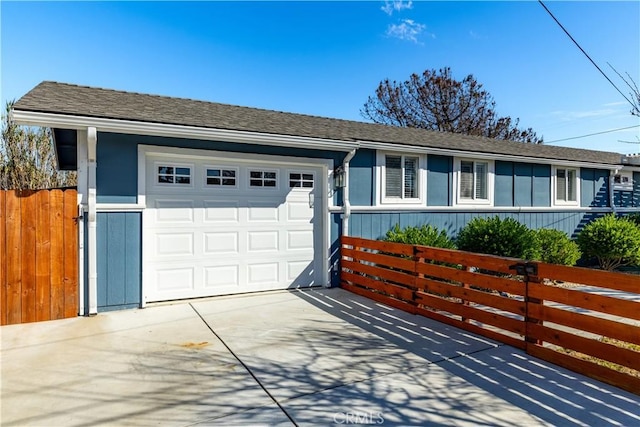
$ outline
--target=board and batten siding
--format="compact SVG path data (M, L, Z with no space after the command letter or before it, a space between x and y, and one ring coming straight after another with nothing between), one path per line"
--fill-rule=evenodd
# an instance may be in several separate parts
M614 193L614 202L616 207L629 208L640 208L640 172L633 172L633 187L631 190L627 191L616 190Z
M97 216L97 240L98 306L100 312L121 309L139 307L141 302L141 252L142 248L141 231L141 212L99 212Z
M403 212L362 212L352 213L350 221L350 235L370 239L379 239L385 236L387 231L398 225L402 228L409 226L419 226L427 224L446 231L450 237L455 237L459 231L463 227L475 217L481 217L486 218L496 216L503 218L513 218L531 228L537 229L542 228L553 228L563 231L574 238L580 230L589 222L605 214L596 212L580 211L526 212L486 212L468 211L444 212L440 211L434 212Z
M551 206L551 166L547 165L527 163L500 161L495 161L495 206L532 207L547 207Z
M607 207L610 205L609 196L609 171L589 168L582 168L580 172L581 178L581 206L586 207Z

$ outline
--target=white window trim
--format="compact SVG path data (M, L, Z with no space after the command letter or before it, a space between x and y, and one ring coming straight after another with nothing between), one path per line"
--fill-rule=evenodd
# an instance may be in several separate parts
M494 193L495 171L495 161L482 158L470 158L456 157L454 161L453 188L455 205L462 205L466 207L471 207L475 206L482 207L494 207ZM463 161L478 162L487 163L487 199L463 199L460 195L460 188L461 162Z
M288 169L286 172L285 181L286 187L291 191L304 191L308 192L313 190L316 186L316 182L317 178L315 172L311 173L312 177L312 181L313 187L290 187L290 175L298 173L299 174L309 174L310 171L304 171L292 169Z
M426 157L417 153L403 152L377 151L376 167L377 199L379 205L391 206L394 205L402 206L411 205L424 205L426 198L426 179L427 175L426 166ZM386 198L386 155L406 157L414 157L418 159L417 171L418 173L417 180L418 186L417 190L418 198Z
M614 175L613 184L613 190L624 191L633 191L634 185L633 172L629 171L620 171ZM620 176L622 181L626 177L628 182L615 183L615 176Z
M195 175L195 164L191 163L184 163L169 161L166 162L162 161L155 161L154 164L154 170L153 174L154 182L154 186L160 188L172 188L179 189L190 188L194 188ZM162 183L158 182L158 177L159 175L158 168L162 166L163 167L184 168L189 168L189 184L173 183ZM175 176L175 170L174 172L174 178Z
M552 165L552 171L551 182L552 206L581 206L581 183L580 168L578 167L558 165ZM576 201L569 201L557 200L557 169L576 170Z
M261 191L276 191L280 189L282 184L281 183L282 177L278 169L264 168L247 168L246 171L247 172L246 179L246 187L248 190ZM259 179L264 183L266 179L270 181L273 179L264 177L264 173L275 173L275 186L252 186L251 183L252 178L250 177L251 172L263 172L263 177ZM258 179L257 177L252 179Z
M218 190L236 190L239 188L240 174L239 168L234 166L224 165L211 165L205 164L203 166L202 175L203 173L202 182L203 186L202 188ZM211 169L228 170L232 170L236 172L235 181L235 185L233 186L207 184L207 171Z

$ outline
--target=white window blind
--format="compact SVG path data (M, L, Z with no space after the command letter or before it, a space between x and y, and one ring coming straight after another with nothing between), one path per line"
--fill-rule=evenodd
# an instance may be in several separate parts
M474 174L473 167L473 162L469 161L462 161L460 169L460 197L463 199L473 199Z
M385 185L386 193L386 197L399 198L402 196L402 156L385 156L385 173L386 181Z

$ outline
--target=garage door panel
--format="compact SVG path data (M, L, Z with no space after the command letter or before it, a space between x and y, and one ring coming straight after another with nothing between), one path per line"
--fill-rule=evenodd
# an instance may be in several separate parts
M195 267L166 267L168 268L158 269L154 271L158 291L163 292L171 291L173 292L178 291L193 290L195 287Z
M261 262L248 262L246 267L247 275L247 285L251 287L252 286L264 284L278 284L280 281L279 266L279 262L267 261Z
M204 203L204 223L239 223L239 213L240 210L238 201L222 200L217 201L205 200Z
M278 231L247 231L247 254L250 255L255 252L262 252L269 251L276 252L279 250L278 239Z
M287 214L287 221L300 221L305 222L310 224L313 219L313 210L309 208L309 201L288 201L286 210Z
M279 210L279 206L274 204L273 202L253 202L249 201L247 204L247 222L278 222L280 217Z
M231 265L226 265L210 266L204 267L204 285L205 289L222 290L228 291L231 288L238 288L240 284L240 266L236 264Z
M204 232L204 254L206 255L210 254L217 255L222 254L237 255L239 252L239 232Z
M193 223L194 219L194 201L190 200L155 200L153 206L155 209L157 223L170 222L178 222Z
M286 263L287 280L293 285L301 285L308 286L313 284L315 275L314 265L313 261L290 261Z
M286 241L287 243L286 250L303 250L305 249L313 251L314 245L314 235L313 230L287 230L285 233L287 237Z
M156 255L161 257L166 256L186 256L194 254L194 240L193 233L156 233L156 242L155 246L156 250Z

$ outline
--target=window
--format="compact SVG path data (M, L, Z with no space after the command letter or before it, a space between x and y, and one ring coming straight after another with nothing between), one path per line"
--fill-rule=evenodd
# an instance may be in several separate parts
M191 167L184 167L163 165L159 165L157 171L157 184L179 184L189 185L191 182Z
M409 199L419 199L418 176L419 161L418 157L395 155L385 155L384 174L384 198L388 201L399 201Z
M277 175L275 171L254 170L250 170L249 173L250 180L249 181L251 187L277 187Z
M289 188L313 188L314 180L313 174L299 173L289 173Z
M565 204L577 204L577 198L578 190L577 192L578 175L576 169L562 168L556 168L555 181L555 197L556 203Z
M237 174L236 170L232 169L212 168L206 168L206 185L211 186L220 186L235 187L237 182Z
M481 202L486 203L490 201L489 192L489 163L480 161L461 160L459 168L459 202Z
M614 183L613 187L615 190L628 191L633 191L633 177L632 173L628 172L622 172L614 175Z

